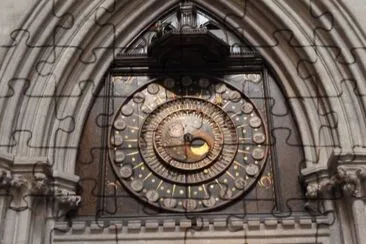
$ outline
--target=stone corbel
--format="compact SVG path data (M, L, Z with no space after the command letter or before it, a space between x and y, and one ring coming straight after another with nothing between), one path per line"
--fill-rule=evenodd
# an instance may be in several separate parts
M314 199L326 195L336 187L340 187L344 193L357 197L363 196L362 189L362 182L366 177L366 150L356 150L356 149L351 152L347 152L339 150L334 150L329 159L326 165L315 165L302 171L306 188L306 196L311 199Z
M27 179L21 174L14 174L13 170L14 164L14 156L6 153L0 153L0 189L6 190L6 196L8 196L9 204L10 208L17 210L27 209L28 205L28 201L27 196L28 195L29 183Z
M73 191L76 182L70 182L64 177L60 177L60 173L56 173L55 176L39 172L35 172L31 177L26 178L21 175L12 176L9 186L10 192L12 196L12 199L10 207L17 210L23 210L30 207L34 203L36 199L53 199L56 208L57 216L64 215L69 211L78 207L82 198Z
M319 167L317 171L314 171L304 177L304 182L306 185L306 191L305 196L307 197L307 201L305 204L305 208L312 212L314 214L323 214L328 213L333 211L333 206L327 203L328 200L332 198L333 190L335 186L335 182L333 178L329 174L328 169Z
M10 184L12 179L11 172L10 168L13 162L13 157L9 154L4 153L0 153L0 189L6 188L11 185Z
M51 189L50 185L51 181L49 177L46 174L39 172L35 173L34 174L32 184L32 193L38 195L49 195L51 191Z
M304 182L306 185L306 192L305 194L308 199L316 200L315 199L325 198L329 196L334 188L335 184L333 177L331 177L327 168L324 168L318 167L318 169L304 176Z
M311 199L317 199L325 197L331 192L335 185L335 181L333 179L329 178L324 178L319 180L311 182L308 183L306 189L306 196Z
M76 208L80 203L81 199L82 198L75 193L75 188L79 180L78 176L73 175L66 173L53 170L51 165L46 157L15 157L9 154L4 154L0 153L0 189L6 189L11 198L10 203L10 207L16 210L21 211L19 210L30 208L35 199L53 199L56 204L56 208L57 212L65 213L72 209Z
M337 167L337 179L341 188L346 195L352 196L357 198L361 198L364 194L362 187L362 181L366 179L366 166L349 164L345 165L342 165Z
M31 208L32 204L36 202L34 201L43 197L47 197L48 189L50 187L47 180L51 175L51 166L46 157L22 157L14 156L12 161L8 163L8 167L12 178L9 190L12 199L10 203L10 207L19 211L24 209Z
M30 187L30 183L29 182L26 178L21 175L13 175L9 186L9 192L11 196L10 207L11 208L15 210L20 211L29 208L31 203L29 198L30 190L29 192Z
M0 170L0 189L5 188L6 188L11 185L12 177L10 171L6 170Z
M337 184L344 194L358 198L359 198L365 195L363 191L362 183L366 178L366 150L363 148L356 148L351 152L341 152L335 153L335 156L331 166L332 170L334 173Z
M56 189L55 193L54 195L56 200L60 205L61 207L65 207L66 209L70 209L70 210L75 208L78 207L81 201L81 197L74 192L63 189Z
M81 196L77 195L75 191L75 187L79 181L79 177L61 172L57 171L53 171L53 195L55 202L55 207L57 211L57 215L58 217L67 215L66 213L78 207L81 201Z
M30 208L34 201L36 197L46 197L50 194L51 190L51 186L49 183L49 178L44 174L39 172L34 174L33 178L28 175L23 176L23 174L9 175L10 179L10 183L8 185L9 195L11 195L11 199L10 206L13 209L20 210Z
M15 175L14 177L13 175L11 182L10 181L10 186L14 188L15 190L20 191L24 191L28 190L29 186L28 184L29 184L27 179L20 175Z

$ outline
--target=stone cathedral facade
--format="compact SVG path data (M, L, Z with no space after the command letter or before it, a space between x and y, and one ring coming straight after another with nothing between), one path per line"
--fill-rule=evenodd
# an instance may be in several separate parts
M0 3L2 10L0 40L0 244L69 243L77 244L96 243L310 243L366 243L365 181L366 177L366 87L365 83L366 9L362 1L268 0L139 0L43 1L25 0L21 3L5 0Z

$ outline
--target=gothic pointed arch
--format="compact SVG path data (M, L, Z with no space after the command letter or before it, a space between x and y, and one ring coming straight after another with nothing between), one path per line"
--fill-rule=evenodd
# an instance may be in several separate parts
M179 5L179 1L105 1L38 2L24 21L22 27L13 32L0 70L1 80L0 93L7 98L1 105L2 116L1 121L2 128L0 142L3 156L1 166L6 172L7 179L25 172L31 176L33 164L42 162L46 167L40 171L54 180L62 193L59 200L72 199L79 178L75 171L80 147L83 143L86 125L97 100L104 96L105 86L113 78L124 80L126 76L173 70L177 73L181 72L182 62L194 72L194 67L216 69L223 66L222 59L232 64L224 68L242 65L244 60L265 62L267 71L261 78L269 81L269 91L284 95L289 111L283 111L275 103L265 106L266 116L282 117L293 112L294 129L281 128L288 133L283 139L285 144L304 152L304 163L301 173L307 185L307 197L318 197L331 188L341 179L351 183L344 188L356 195L363 172L356 166L364 161L365 132L364 113L365 104L363 97L365 87L362 79L364 66L361 62L351 62L356 59L354 50L343 53L328 46L339 46L358 47L362 41L362 31L352 18L347 6L341 3L310 1L298 3L286 1L216 1L200 0L192 1L203 16L213 17L201 25L209 35L202 36L200 32L190 33L201 43L194 43L193 48L203 52L190 63L189 56L193 54L189 42L174 34L174 25L157 23L160 18L163 22ZM142 33L147 33L153 22L172 38L156 36L146 48L147 57L139 60L141 48L136 42ZM219 31L222 25L239 40L239 45L226 46L214 33ZM169 223L154 222L121 223L132 232L140 227L153 229L157 226L169 229ZM270 228L281 222L269 219L261 220L252 219L249 225L260 229L264 225ZM103 127L106 117L115 118L107 102L105 113L93 121ZM103 186L94 180L91 196L100 196ZM314 222L302 220L290 225L313 226ZM339 15L335 24L326 9L331 9ZM223 82L235 77L218 77L214 74L213 82ZM316 232L327 240L330 231L326 228ZM280 130L267 129L268 138L275 137ZM87 153L92 159L101 148L95 148ZM190 75L192 83L201 81L196 75ZM300 140L295 142L291 139L297 132L296 123ZM268 162L258 170L262 177ZM171 79L181 82L183 76L179 75ZM236 75L245 74L240 70L233 70ZM248 187L253 190L260 179ZM326 213L334 211L327 204ZM360 231L353 238L361 240ZM232 206L228 203L215 210ZM176 48L168 49L172 46L181 47L175 54ZM215 221L211 219L207 224L213 226ZM310 235L314 235L314 229L309 228ZM193 206L182 202L182 207ZM55 242L63 240L60 234ZM114 190L113 184L124 182L109 182ZM149 202L143 198L136 202ZM123 175L131 169L123 169ZM186 226L184 220L178 225ZM248 75L257 72L254 68ZM104 163L107 156L99 160ZM185 53L190 53L187 58L183 57ZM290 222L282 221L283 226ZM339 176L332 179L331 174ZM127 65L132 60L134 65ZM40 181L44 178L37 175ZM231 57L232 52L238 54ZM116 174L122 174L115 169Z

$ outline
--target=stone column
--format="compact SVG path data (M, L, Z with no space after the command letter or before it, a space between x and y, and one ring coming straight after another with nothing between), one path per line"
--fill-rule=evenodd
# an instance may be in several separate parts
M9 206L10 201L9 188L11 184L12 178L10 167L13 161L13 157L11 155L4 153L0 153L0 244L4 243L3 238L4 240L5 228L5 219L7 210Z
M314 216L326 216L328 219L327 223L322 223L328 225L331 232L331 243L335 243L344 244L343 239L342 232L339 220L337 217L337 211L334 204L335 198L334 191L337 183L334 178L334 177L329 174L329 170L327 168L323 168L317 167L306 175L304 180L306 185L306 193L307 201L305 205L309 213Z
M4 223L5 227L4 232L4 243L26 244L28 240L28 233L31 210L30 206L31 204L31 199L29 196L30 183L27 179L20 175L13 175L8 189L9 195L9 202L8 206L6 210L6 214Z
M350 164L345 164L337 167L337 179L344 195L344 201L352 206L351 207L355 236L358 244L366 243L366 218L365 203L363 199L365 195L363 183L366 178L366 166Z
M24 158L8 157L9 159L4 162L0 156L0 192L4 194L0 196L0 220L1 224L0 233L0 244L24 244L43 243L49 231L51 231L55 218L64 216L70 209L78 206L80 202L80 197L74 191L76 185L79 179L77 176L61 173L53 170L47 159L33 158ZM50 219L52 223L48 223L46 219ZM46 221L49 229L44 229L46 226Z

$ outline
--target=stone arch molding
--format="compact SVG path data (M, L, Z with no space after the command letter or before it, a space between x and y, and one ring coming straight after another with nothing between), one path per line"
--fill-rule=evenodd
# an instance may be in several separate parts
M0 92L2 97L1 110L2 111L0 144L5 158L15 165L20 161L32 162L39 158L48 163L55 173L72 182L76 182L77 178L74 173L78 144L86 117L94 95L103 82L103 77L116 54L133 41L148 24L175 5L180 4L178 0L163 1L157 0L115 1L117 0L76 1L42 1L34 5L20 29L14 31L0 70L1 81ZM340 160L352 160L364 154L362 150L365 145L366 135L364 116L365 101L361 95L365 93L365 84L363 83L362 62L351 63L355 57L349 52L340 54L340 47L346 46L351 47L362 46L363 33L352 19L347 8L340 3L331 1L222 1L198 0L193 1L220 19L241 37L246 38L262 55L277 75L284 92L288 98L299 126L306 159L306 167L303 171L304 176L328 168L328 164Z

